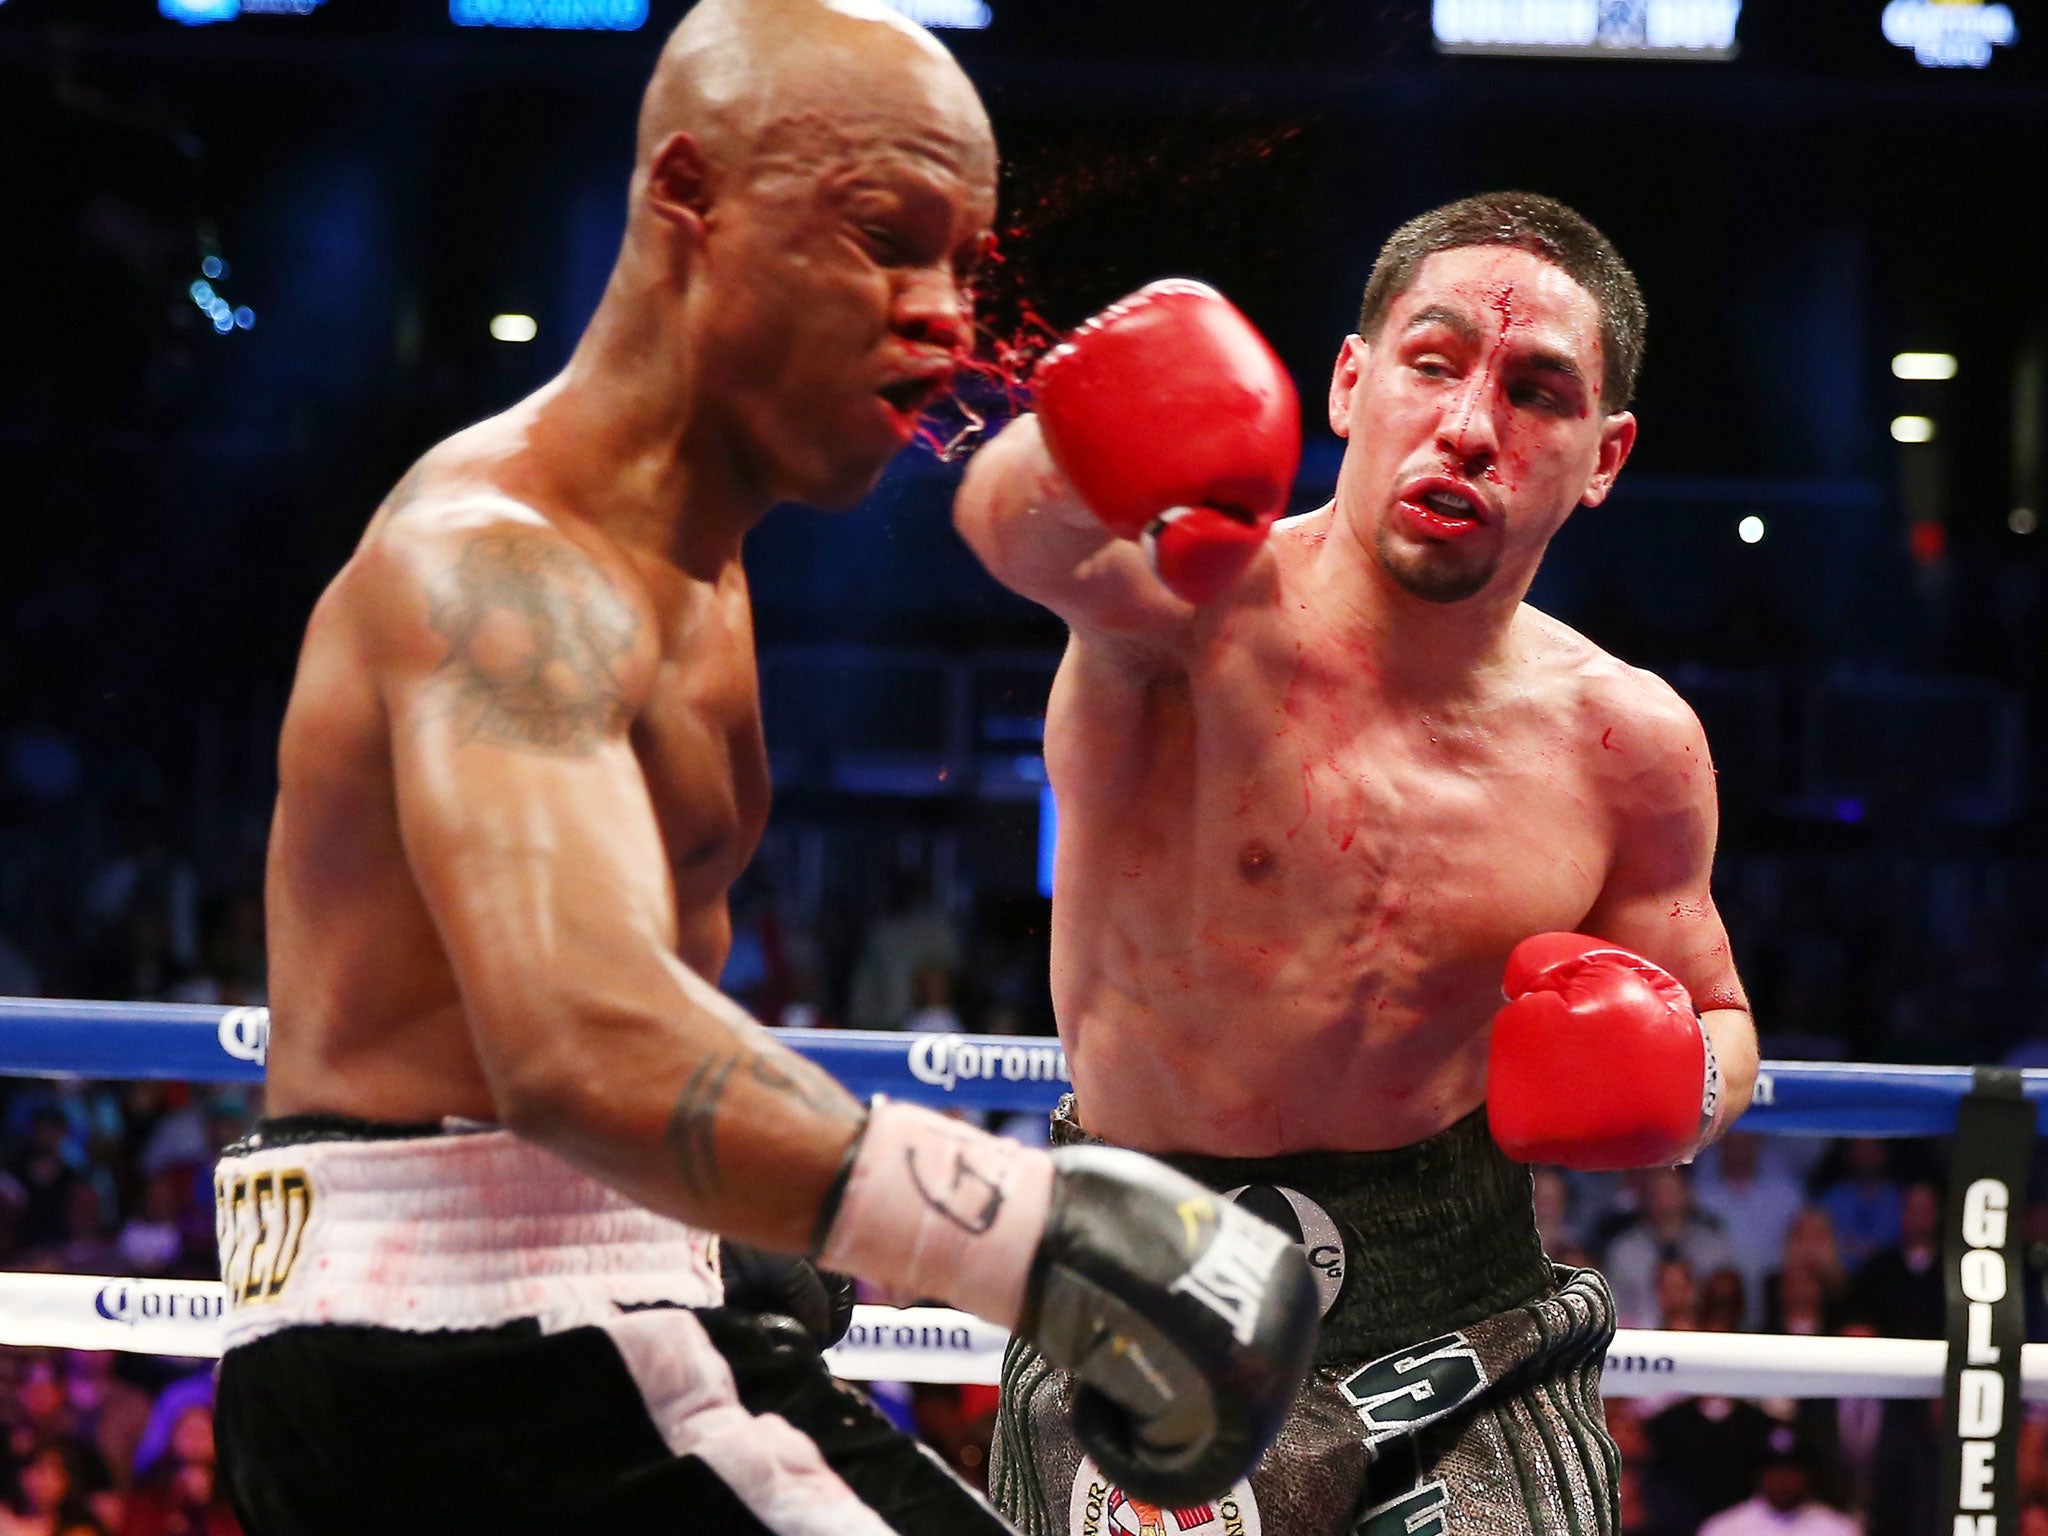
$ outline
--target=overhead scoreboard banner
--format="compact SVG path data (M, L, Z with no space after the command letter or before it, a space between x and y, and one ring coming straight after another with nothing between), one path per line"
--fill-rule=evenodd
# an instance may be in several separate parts
M641 31L650 18L649 0L445 0L447 21L458 27L571 32L621 33ZM156 0L158 15L185 26L204 27L256 17L308 17L328 6L330 0ZM983 30L993 20L988 0L880 0L924 27ZM389 6L369 8L378 15L369 24L389 15ZM359 7L355 20L362 21Z
M1734 58L1741 0L1432 0L1432 28L1437 48L1448 53L1613 58L1723 59Z

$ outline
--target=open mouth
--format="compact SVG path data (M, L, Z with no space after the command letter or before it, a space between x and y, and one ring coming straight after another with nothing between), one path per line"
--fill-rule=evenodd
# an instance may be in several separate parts
M1416 499L1417 504L1442 518L1453 521L1476 522L1478 518L1478 509L1470 499L1458 493L1446 490L1437 489L1428 491Z
M881 387L877 392L892 409L903 416L913 418L923 413L944 391L947 382L941 377L923 377L903 380Z
M1458 487L1458 483L1445 478L1431 477L1410 484L1399 497L1399 505L1411 531L1429 540L1453 540L1474 533L1487 522L1487 509L1475 496Z

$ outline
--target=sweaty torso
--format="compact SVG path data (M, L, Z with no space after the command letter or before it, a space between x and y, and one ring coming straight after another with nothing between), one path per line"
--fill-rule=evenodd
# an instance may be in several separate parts
M488 451L480 465L460 438L433 454L378 513L359 552L324 594L308 627L283 730L266 884L272 1013L267 1105L270 1114L326 1112L390 1121L493 1117L492 1101L470 1038L454 976L410 867L400 833L389 720L364 650L385 562L363 558L373 540L424 537L491 516L488 496L479 504L476 482L491 479ZM629 735L657 817L676 894L679 957L702 976L718 976L731 940L727 890L751 857L766 820L769 792L747 588L737 561L707 580L611 543L567 508L550 507L529 486L511 485L506 512L529 519L536 512L569 535L658 637L659 659ZM517 614L478 612L477 624L517 624Z
M1053 940L1054 1000L1085 1126L1138 1149L1257 1156L1312 1149L1369 1150L1411 1144L1449 1125L1483 1102L1487 1035L1508 950L1530 933L1577 927L1599 898L1614 849L1600 757L1617 746L1605 720L1627 691L1628 670L1567 629L1525 608L1516 622L1515 659L1454 703L1426 707L1393 694L1368 647L1347 640L1309 596L1319 525L1309 518L1276 533L1279 579L1271 600L1238 606L1173 664L1141 658L1098 636L1075 639L1056 684L1047 724L1047 760L1060 810Z

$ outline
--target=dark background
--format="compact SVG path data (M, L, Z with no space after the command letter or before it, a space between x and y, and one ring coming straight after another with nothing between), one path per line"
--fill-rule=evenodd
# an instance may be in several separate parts
M1432 49L1426 4L995 3L989 30L942 34L982 85L1004 148L1002 264L988 297L991 328L1010 334L1027 306L1062 326L1148 278L1179 271L1215 281L1265 328L1295 372L1310 414L1299 505L1327 495L1337 457L1318 405L1376 246L1399 220L1460 194L1513 185L1561 196L1605 228L1640 275L1651 315L1638 451L1613 502L1565 529L1535 600L1686 691L1707 721L1724 775L1723 898L1770 1033L1835 1036L1876 1054L1996 1054L2032 1032L2039 1011L2041 542L2010 525L2015 507L2045 515L2041 189L2048 184L2048 19L2020 7L2021 39L1984 70L1925 70L1879 35L1879 3L1749 0L1733 62L1450 58ZM510 402L561 364L600 290L620 227L636 95L676 3L630 35L458 29L425 0L328 0L314 13L187 29L130 0L0 2L0 228L11 280L0 357L0 713L10 734L0 925L48 988L72 982L95 920L77 909L95 868L139 848L223 900L250 887L268 804L271 742L303 618L384 489L427 443ZM913 451L856 513L778 510L750 544L781 802L759 875L790 920L858 929L895 879L1023 932L1038 925L1033 723L1059 625L986 579L946 523L954 467ZM1898 990L1940 989L1973 946L1995 983L1937 1028L1898 1022ZM216 289L257 323L219 336L186 293L209 253L229 264ZM1953 382L1900 383L1888 359L1908 346L1955 353ZM531 345L493 342L486 321L506 309L538 318ZM1934 443L1897 445L1887 423L1906 410L1937 420ZM1735 537L1747 514L1766 520L1760 544Z
M1310 410L1299 507L1328 496L1338 455L1317 408L1377 246L1398 222L1458 195L1515 186L1563 197L1605 229L1638 272L1651 312L1638 451L1612 501L1564 529L1534 598L1622 656L1666 675L1703 715L1721 772L1724 825L1716 885L1769 1055L2048 1064L2048 801L2040 793L2048 352L2042 198L2048 187L2048 11L2021 0L2019 41L1981 71L1927 71L1879 35L1883 0L1747 0L1732 62L1444 57L1433 50L1425 0L993 0L988 31L946 34L984 90L1004 149L1002 260L986 298L992 345L1036 314L1062 327L1149 278L1184 272L1218 283L1275 339ZM620 232L636 99L677 0L628 35L458 29L437 0L325 0L311 13L184 28L140 0L0 0L0 994L262 1003L261 863L278 721L304 619L386 488L437 437L515 401L561 365L601 288ZM958 467L912 450L850 515L779 509L750 540L777 811L740 891L727 988L769 1021L980 1031L1048 1030L1038 737L1061 628L984 577L947 518ZM1935 1334L1942 1323L1929 1155L1911 1145L1756 1143L1739 1132L1680 1175L1538 1179L1539 1222L1553 1257L1604 1264L1631 1325ZM0 1091L0 1267L94 1274L214 1274L211 1163L261 1103L203 1086L65 1082ZM115 1536L234 1530L211 1476L210 1375L163 1361L0 1349L0 1500L26 1508L29 1466L61 1457L77 1518L59 1528ZM1684 1400L1611 1410L1631 1536L1692 1536L1796 1429L1823 1492L1888 1536L1930 1529L1935 1432L1925 1404L1802 1403L1796 1416ZM970 1479L985 1469L989 1394L923 1386L894 1407ZM2048 1338L2048 1200L2027 1216L2029 1336ZM2048 1440L2023 1439L2026 1529L2048 1522ZM1954 353L1954 381L1901 383L1889 360L1904 348ZM220 335L190 295L212 259L214 292L255 321ZM1902 412L1934 419L1933 442L1897 444L1888 426ZM492 341L498 312L536 317L531 344Z

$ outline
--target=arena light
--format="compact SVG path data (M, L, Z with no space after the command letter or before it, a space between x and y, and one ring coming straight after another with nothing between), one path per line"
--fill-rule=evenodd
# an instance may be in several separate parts
M1763 540L1766 530L1764 520L1759 516L1752 514L1743 517L1738 524L1737 531L1738 537L1744 544L1755 545Z
M170 20L193 26L234 20L241 17L258 15L302 17L313 14L326 0L158 0L160 14Z
M247 330L253 328L256 319L253 309L247 306L233 306L205 278L191 281L186 290L191 301L207 319L218 334L226 335L237 329ZM224 263L209 260L215 275L226 270Z
M1951 354L1935 352L1902 352L1893 357L1891 365L1894 377L1903 380L1928 381L1946 381L1954 378L1958 370L1957 359Z
M457 26L555 30L635 31L644 25L648 14L647 0L449 0L449 18Z
M1911 51L1920 66L1932 68L1984 68L1991 62L1995 48L2013 45L2019 34L2011 9L2005 4L1989 4L1976 0L1891 0L1882 13L1881 28L1886 41Z
M1936 566L1945 559L1948 540L1946 526L1940 519L1923 517L1914 519L1908 526L1908 550L1915 562L1924 567Z
M1057 835L1057 810L1052 787L1047 783L1041 785L1040 796L1037 859L1037 877L1039 894L1049 900L1053 889Z
M1741 0L1645 0L1629 5L1602 4L1600 0L1432 0L1432 27L1438 49L1450 53L1609 57L1725 59L1734 57Z
M236 19L240 12L239 0L159 0L159 13L167 19L189 26L197 26Z
M2010 531L2017 535L2027 536L2037 532L2039 524L2038 514L2030 507L2015 507L2010 513L2007 520Z
M982 0L884 0L891 8L923 27L978 30L986 29L992 21L991 8Z
M1890 422L1890 434L1894 441L1904 444L1919 444L1931 441L1936 433L1935 424L1931 418L1919 415L1900 415Z
M537 323L530 315L508 313L494 316L489 325L490 334L495 340L512 343L523 343L532 341L537 335Z

